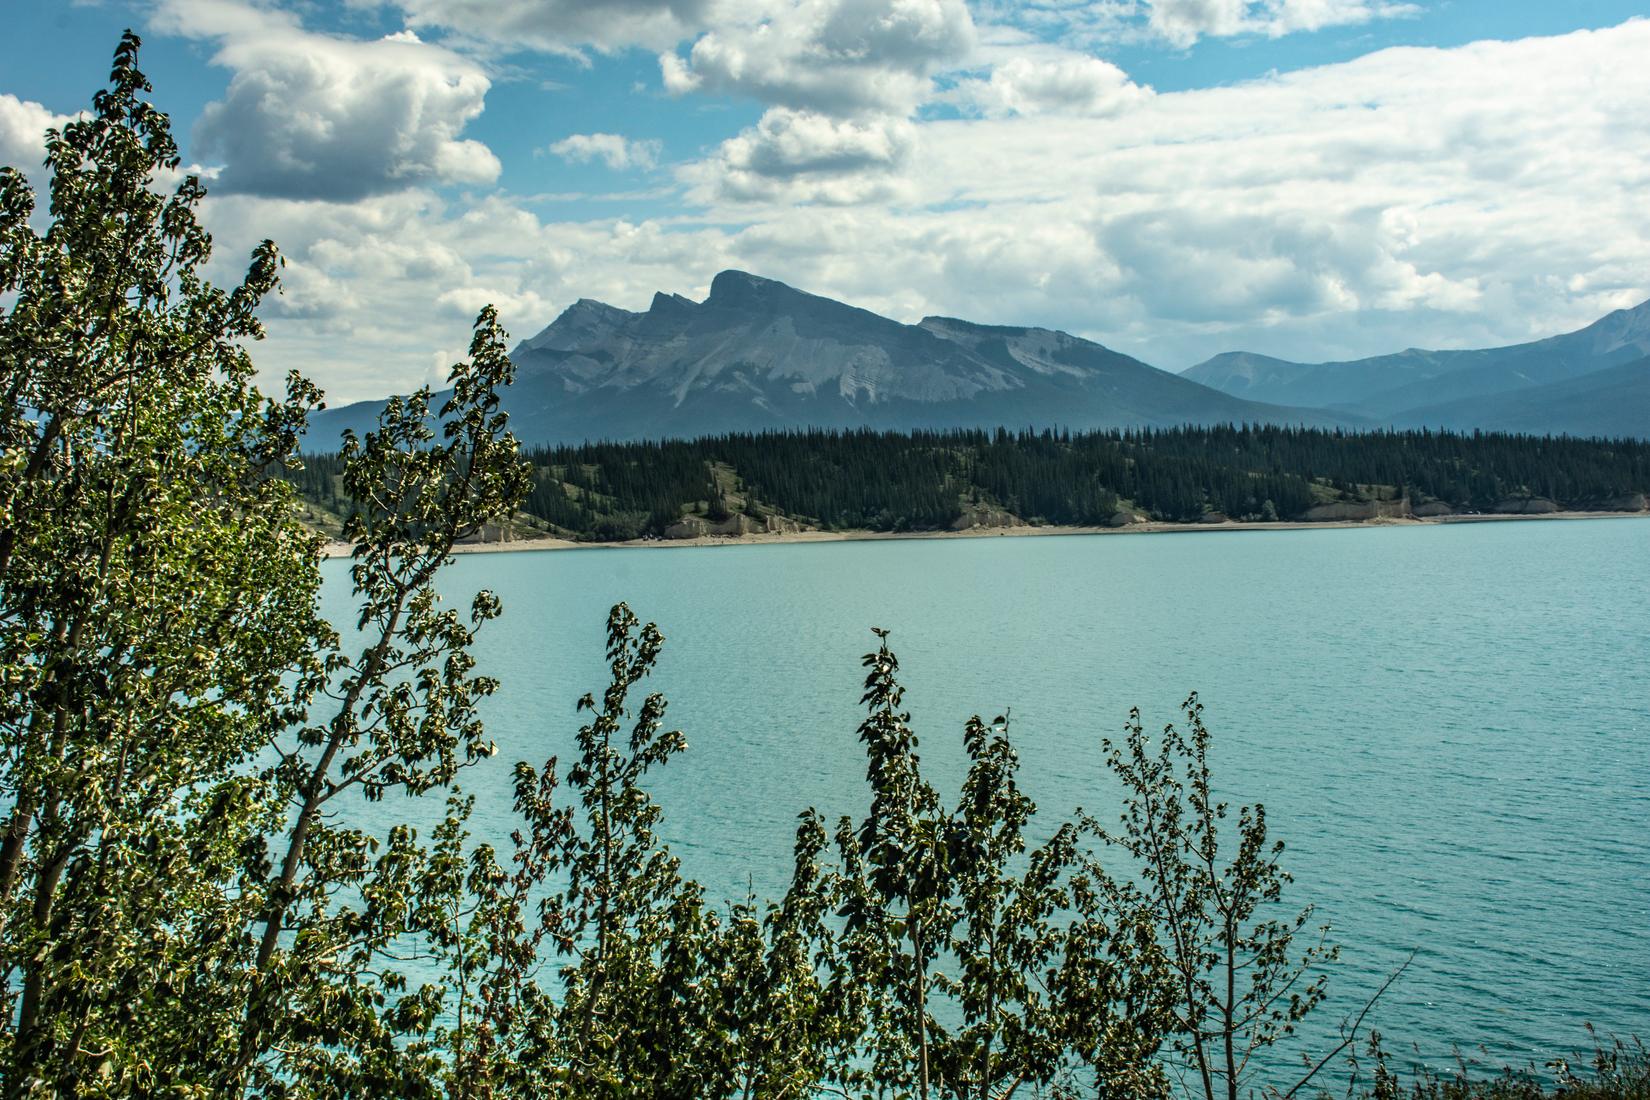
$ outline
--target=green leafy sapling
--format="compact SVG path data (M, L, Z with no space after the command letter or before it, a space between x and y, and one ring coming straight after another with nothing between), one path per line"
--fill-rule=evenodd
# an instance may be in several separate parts
M1183 703L1187 733L1170 723L1155 748L1144 732L1137 709L1131 713L1122 745L1104 741L1108 766L1125 786L1120 832L1090 822L1090 827L1133 859L1140 880L1138 893L1130 886L1128 901L1141 897L1147 902L1174 988L1172 1043L1201 1097L1235 1100L1258 1078L1256 1058L1286 1036L1323 1000L1327 978L1324 967L1338 957L1338 949L1326 945L1322 936L1298 950L1295 937L1309 926L1311 906L1291 914L1280 911L1283 889L1292 879L1280 864L1284 843L1269 838L1264 806L1244 806L1237 812L1235 849L1223 848L1221 835L1231 807L1213 796L1208 754L1210 737L1195 693Z
M1078 831L1072 823L1062 824L1048 841L1029 850L1026 830L1037 810L1034 802L1017 786L1018 758L1009 739L1006 717L987 723L976 716L968 721L963 740L970 763L950 832L950 858L959 919L952 931L947 953L956 960L956 973L937 982L955 1003L961 1023L943 1045L948 1095L993 1100L1014 1095L1021 1087L1043 1087L1083 1062L1072 1042L1098 1025L1110 1012L1107 1000L1075 1002L1059 975L1081 973L1100 990L1107 989L1095 967L1077 965L1095 949L1107 950L1107 940L1070 935L1073 901L1071 873L1078 861ZM1090 931L1110 931L1104 923L1092 926Z
M957 807L950 811L923 777L887 634L878 630L879 648L865 657L867 717L860 727L872 797L868 815L857 827L846 817L836 830L837 868L819 881L835 904L838 926L816 930L826 1004L860 1032L856 1053L833 1064L829 1078L849 1094L1005 1100L1024 1091L1118 1089L1159 1080L1151 1066L1165 1032L1161 969L1136 906L1117 916L1107 908L1115 896L1095 884L1099 863L1080 849L1081 829L1068 822L1040 845L1028 840L1037 807L1017 786L1019 763L1004 719L968 721L962 744L970 762ZM808 851L806 818L798 851Z
M921 776L909 713L902 710L904 690L896 678L899 662L887 644L887 631L875 630L880 646L861 660L867 671L862 699L868 713L858 732L866 752L871 801L865 819L856 827L846 817L837 825L836 840L841 862L839 912L845 923L840 945L849 960L845 970L862 990L870 1075L880 1093L905 1090L926 1100L934 1084L933 1045L940 1028L932 1012L932 972L946 945L955 914L948 879L948 817L935 790Z
M492 755L476 706L497 688L497 680L477 673L471 649L478 628L501 611L497 597L484 589L473 598L467 615L443 606L434 583L456 544L512 510L527 488L528 475L498 399L512 375L504 334L490 306L478 316L468 358L452 367L449 395L432 419L428 389L389 402L376 431L344 439L343 483L358 506L344 530L353 547L350 577L358 608L359 649L349 654L336 644L313 663L301 685L306 698L327 700L324 720L298 725L274 747L280 758L268 774L292 812L279 830L266 874L261 861L250 864L244 890L263 899L255 923L257 984L243 1021L240 1053L230 1071L244 1074L261 1052L276 1048L286 1019L365 1021L381 996L373 982L356 981L353 969L375 975L363 962L390 951L400 933L403 878L414 874L419 855L410 834L393 833L389 853L374 855L380 840L361 826L329 817L327 810L349 792L374 802L393 792L414 796L451 786L460 770ZM322 1060L331 1074L345 1072L331 1051ZM367 904L343 904L340 897L360 893ZM375 880L386 873L397 875L393 889ZM258 1073L281 1072L265 1061Z

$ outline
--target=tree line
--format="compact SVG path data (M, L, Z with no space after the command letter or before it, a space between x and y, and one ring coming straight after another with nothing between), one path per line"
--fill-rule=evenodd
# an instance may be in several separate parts
M659 536L688 514L718 520L739 509L760 520L773 513L827 529L941 530L976 508L998 509L1032 523L1080 526L1106 524L1122 508L1165 521L1195 521L1212 512L1244 520L1296 519L1317 504L1377 500L1439 501L1456 511L1489 511L1508 499L1545 498L1566 506L1591 507L1650 489L1650 442L1418 430L1357 432L1300 427L1228 425L1084 432L1009 429L903 432L815 430L729 435L691 440L568 445L528 450L532 484L521 508L527 521L569 537L604 540ZM337 457L312 454L292 477L306 499L345 515L353 504L342 495Z
M126 34L92 110L47 134L50 214L37 229L33 191L19 172L0 168L0 1006L0 1091L7 1097L758 1097L951 1098L1299 1095L1358 1038L1362 1015L1317 1059L1283 1071L1266 1053L1320 1004L1333 954L1282 899L1288 878L1262 806L1229 807L1212 796L1209 733L1194 695L1179 722L1148 732L1138 714L1096 748L1123 793L1120 818L1036 825L1006 719L972 719L961 733L970 766L957 792L927 781L887 631L864 657L865 807L834 822L800 807L790 887L778 899L709 900L664 844L647 781L687 747L646 680L664 650L663 634L620 604L607 620L608 682L582 699L571 759L516 762L512 834L474 837L462 778L495 757L479 708L500 684L477 665L473 642L501 607L485 589L454 606L436 593L455 544L528 501L535 482L499 404L514 371L493 309L484 308L441 397L425 390L390 401L374 431L346 438L333 474L349 509L351 621L342 630L319 616L321 542L294 510L302 428L320 393L296 374L278 398L259 393L246 345L262 336L256 308L277 283L279 252L265 241L231 288L203 278L212 243L197 221L198 179L161 191L180 159ZM408 807L369 829L362 801ZM426 832L413 824L431 799L446 809Z

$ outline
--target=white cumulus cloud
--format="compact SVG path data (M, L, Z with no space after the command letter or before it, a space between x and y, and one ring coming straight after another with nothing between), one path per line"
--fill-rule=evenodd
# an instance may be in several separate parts
M466 125L480 114L491 81L477 64L405 32L370 42L305 31L292 17L224 0L165 0L155 18L163 28L219 41L213 62L234 71L224 98L208 105L193 127L198 156L223 164L217 188L278 197L348 200L429 184L488 184L498 177L501 163L483 143L459 136Z
M262 311L270 335L253 350L262 379L273 388L291 368L313 377L327 392L329 406L382 396L443 379L446 367L463 354L475 314L482 304L495 303L507 328L519 339L534 334L576 298L589 296L644 308L658 286L705 286L714 272L737 262L726 233L718 230L671 229L652 221L549 222L500 195L449 199L426 190L410 190L342 204L243 195L209 196L203 214L216 239L213 276L227 282L244 270L247 253L263 236L276 239L286 260L280 293L265 300Z
M906 164L916 140L916 127L905 120L883 116L866 119L838 119L812 112L775 108L766 112L755 126L722 143L713 157L690 168L685 175L701 199L714 200L847 203L880 200L893 196L888 177Z
M1120 68L1102 59L1061 50L1043 48L1018 51L992 66L988 76L960 81L950 98L990 116L1050 114L1054 115L1103 116L1122 110L1152 95L1151 90L1133 82Z
M605 133L571 135L550 145L548 151L571 162L584 163L599 160L615 171L634 169L650 169L656 166L662 143L656 140L632 140L618 134Z
M676 94L700 91L746 96L770 105L839 116L868 113L909 113L927 94L932 73L959 63L974 46L974 26L964 0L762 0L736 8L740 15L698 37L685 56L667 52L660 59L665 88Z
M37 185L42 178L41 169L45 154L44 134L48 128L62 128L73 116L57 115L39 103L22 99L9 93L0 93L0 165L16 168Z
M1262 34L1273 37L1301 31L1312 31L1332 26L1362 24L1373 20L1413 14L1418 10L1415 4L1390 0L1148 0L1150 28L1175 45L1188 46L1203 37L1225 37L1243 34Z
M445 28L508 49L528 48L552 52L575 52L585 44L609 51L637 45L661 50L670 48L709 25L714 5L711 0L396 0L410 25Z

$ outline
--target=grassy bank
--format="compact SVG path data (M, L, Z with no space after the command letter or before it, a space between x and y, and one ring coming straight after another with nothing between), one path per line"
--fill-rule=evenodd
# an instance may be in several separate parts
M1490 1078L1468 1068L1465 1062L1448 1075L1425 1071L1406 1073L1394 1068L1400 1062L1375 1035L1354 1067L1345 1095L1372 1100L1544 1100L1553 1096L1578 1100L1645 1100L1650 1097L1650 1052L1639 1039L1595 1039L1593 1053L1550 1060L1544 1067L1508 1068ZM1326 1089L1320 1096L1336 1095Z

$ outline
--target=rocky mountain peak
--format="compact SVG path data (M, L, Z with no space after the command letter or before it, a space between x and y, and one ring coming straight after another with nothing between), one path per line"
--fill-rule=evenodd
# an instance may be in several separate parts
M1598 353L1610 353L1625 348L1642 352L1650 352L1650 299L1636 306L1614 311L1589 327L1595 339L1594 346Z
M561 313L551 325L536 335L520 343L512 354L541 349L561 349L599 338L638 315L594 299L580 298Z
M725 309L765 309L791 298L804 297L801 293L783 283L730 268L719 273L713 279L705 305Z
M679 294L660 292L655 293L647 313L654 315L673 315L691 311L697 308L698 304Z

